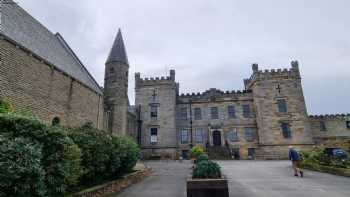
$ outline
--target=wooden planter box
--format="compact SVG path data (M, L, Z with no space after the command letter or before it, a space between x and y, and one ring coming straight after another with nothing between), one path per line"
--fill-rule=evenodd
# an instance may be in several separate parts
M191 178L187 179L187 197L229 197L228 184L228 183L227 179L223 178L219 179L194 179Z

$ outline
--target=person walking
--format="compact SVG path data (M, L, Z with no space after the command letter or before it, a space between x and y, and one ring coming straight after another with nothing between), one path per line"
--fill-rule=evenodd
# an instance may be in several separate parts
M300 174L300 177L303 177L303 171L297 168L298 164L298 163L300 159L299 153L291 146L289 146L289 160L293 161L292 162L292 167L294 171L294 176L298 177L298 170Z

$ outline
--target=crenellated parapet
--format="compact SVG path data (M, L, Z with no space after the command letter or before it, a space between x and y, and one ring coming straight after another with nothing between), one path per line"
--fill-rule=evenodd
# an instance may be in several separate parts
M250 78L246 79L244 79L244 82L246 89L250 89L253 84L257 81L264 80L277 79L282 78L287 79L285 78L301 79L300 75L299 66L297 61L292 61L291 64L291 68L287 69L288 68L280 69L271 69L259 70L258 64L254 63L252 66L253 73Z
M314 115L309 115L309 118L314 119L321 119L319 120L326 119L340 119L349 118L350 120L350 113L346 114L330 114Z
M190 101L188 100L195 101L199 101L218 100L227 98L231 99L233 98L244 97L251 98L252 96L252 91L250 90L240 90L234 91L236 90L228 91L224 91L214 88L212 88L204 92L191 93L181 94L178 97L179 100L186 101Z
M175 70L170 70L170 75L168 76L155 77L145 78L141 78L141 76L139 72L135 73L135 83L136 87L145 86L151 86L164 84L168 84L175 83Z

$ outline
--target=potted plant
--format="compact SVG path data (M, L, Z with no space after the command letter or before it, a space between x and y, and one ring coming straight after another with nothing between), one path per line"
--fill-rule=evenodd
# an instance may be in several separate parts
M227 180L223 177L221 172L220 167L216 162L210 161L206 155L202 154L197 157L197 161L196 165L193 170L192 176L187 180L187 197L229 197L228 184Z

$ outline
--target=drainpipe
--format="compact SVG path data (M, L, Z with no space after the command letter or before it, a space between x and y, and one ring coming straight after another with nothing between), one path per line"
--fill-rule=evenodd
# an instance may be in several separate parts
M189 99L190 116L190 148L194 147L193 146L193 134L192 136L193 132L193 128L192 123L193 125L192 116L192 101L193 100Z

